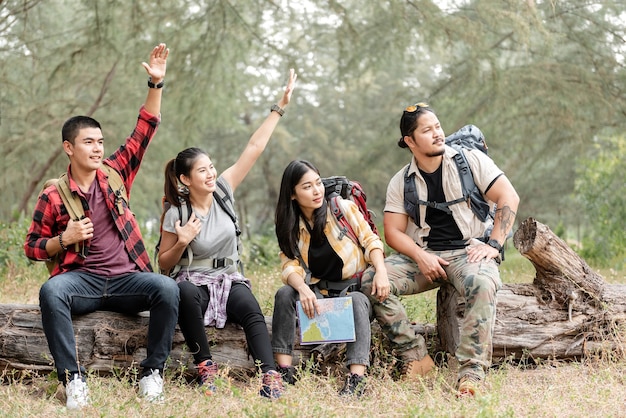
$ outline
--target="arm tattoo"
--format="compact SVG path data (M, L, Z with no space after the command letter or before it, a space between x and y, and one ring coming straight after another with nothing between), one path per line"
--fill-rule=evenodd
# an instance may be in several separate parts
M503 234L506 235L512 226L516 215L516 213L509 208L508 204L503 207L497 209L495 214L496 218L500 220L500 229Z

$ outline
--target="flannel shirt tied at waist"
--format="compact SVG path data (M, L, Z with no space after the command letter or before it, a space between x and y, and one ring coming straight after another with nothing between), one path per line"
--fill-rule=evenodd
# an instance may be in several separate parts
M214 276L198 271L189 271L185 269L177 275L176 279L177 283L186 280L197 286L201 286L206 285L209 293L209 303L206 311L204 315L204 326L214 326L217 328L224 328L227 318L226 306L231 288L233 283L240 282L251 288L251 282L238 272L230 274L221 274Z

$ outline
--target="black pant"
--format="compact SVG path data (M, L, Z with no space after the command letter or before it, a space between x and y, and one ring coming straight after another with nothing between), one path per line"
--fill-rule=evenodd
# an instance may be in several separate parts
M244 283L233 283L227 302L226 309L228 321L237 323L243 327L250 352L255 362L260 363L261 371L265 372L275 369L270 339L264 316L256 299L249 288ZM207 286L197 286L187 281L183 281L178 284L180 291L179 326L185 338L186 344L193 354L195 364L212 358L204 324L204 314L209 304L209 295Z

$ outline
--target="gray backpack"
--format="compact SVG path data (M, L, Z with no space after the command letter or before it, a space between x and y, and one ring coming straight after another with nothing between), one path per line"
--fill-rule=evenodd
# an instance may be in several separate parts
M206 259L199 260L193 258L193 253L190 246L187 247L176 266L168 271L160 270L160 273L174 278L183 267L196 266L204 266L212 268L220 268L228 266L232 266L233 272L239 270L243 276L244 271L241 259L242 248L241 233L234 205L234 197L228 192L228 188L223 179L219 177L216 184L218 186L213 194L214 199L229 216L234 223L237 239L237 246L238 256L236 260L227 257ZM182 227L189 219L191 214L191 203L187 200L181 200L178 209ZM162 203L163 210L161 218L160 235L155 248L155 260L157 260L162 236L162 224L164 215L172 205L163 196Z

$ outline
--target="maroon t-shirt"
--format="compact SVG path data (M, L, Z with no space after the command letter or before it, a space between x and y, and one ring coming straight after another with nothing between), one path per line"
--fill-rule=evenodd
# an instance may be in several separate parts
M94 226L94 233L85 263L79 270L87 271L93 274L107 277L118 276L138 270L136 264L131 261L125 249L124 243L116 227L112 216L108 211L104 196L100 188L97 181L94 181L85 195L91 212L91 220Z

